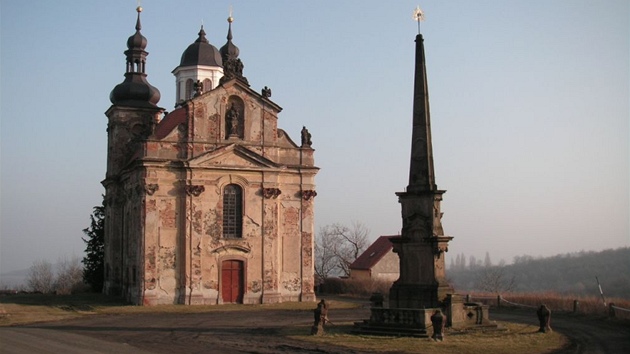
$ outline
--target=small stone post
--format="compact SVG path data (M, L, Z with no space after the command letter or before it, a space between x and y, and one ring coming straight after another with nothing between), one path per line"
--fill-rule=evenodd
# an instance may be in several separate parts
M547 306L543 304L542 304L537 311L537 315L539 322L540 327L538 332L547 333L547 332L551 332L550 322L551 312Z
M438 308L430 318L432 323L433 328L433 332L432 339L436 341L443 341L444 337L445 318L440 310Z
M316 309L314 309L314 323L311 329L311 335L324 335L324 325L328 320L327 316L328 306L323 298L318 304Z

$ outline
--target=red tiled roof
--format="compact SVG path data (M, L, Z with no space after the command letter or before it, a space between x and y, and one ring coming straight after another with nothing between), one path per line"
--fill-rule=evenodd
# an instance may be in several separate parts
M186 110L184 107L180 107L166 115L158 124L155 130L155 135L157 139L162 139L166 137L172 130L180 124L186 122Z
M393 246L389 239L394 237L398 237L398 235L394 235L390 236L381 236L373 243L350 265L349 269L354 269L369 270L389 252L392 250Z

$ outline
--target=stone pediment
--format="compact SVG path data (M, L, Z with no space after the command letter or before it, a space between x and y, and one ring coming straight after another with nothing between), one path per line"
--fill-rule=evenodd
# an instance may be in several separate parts
M192 159L188 163L189 167L208 168L227 168L250 169L267 169L271 168L275 169L283 167L282 166L264 157L257 153L239 145L233 144L203 154Z

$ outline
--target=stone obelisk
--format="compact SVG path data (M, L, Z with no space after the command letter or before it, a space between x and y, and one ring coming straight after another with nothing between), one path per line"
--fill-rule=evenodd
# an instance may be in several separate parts
M399 256L400 266L400 276L390 289L389 308L437 308L445 306L446 296L455 292L445 279L445 265L444 254L448 249L448 242L453 238L444 235L441 220L440 202L445 191L438 189L435 180L432 146L428 90L423 39L422 34L417 34L416 39L416 55L414 88L413 121L409 182L405 192L397 192L402 210L402 229L400 237L391 239L394 250Z

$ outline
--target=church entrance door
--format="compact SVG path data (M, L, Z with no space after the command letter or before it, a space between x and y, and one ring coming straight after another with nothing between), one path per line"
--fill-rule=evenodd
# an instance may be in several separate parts
M243 262L236 260L227 260L222 262L222 276L221 280L222 292L222 297L223 303L242 303L244 289L243 284Z

